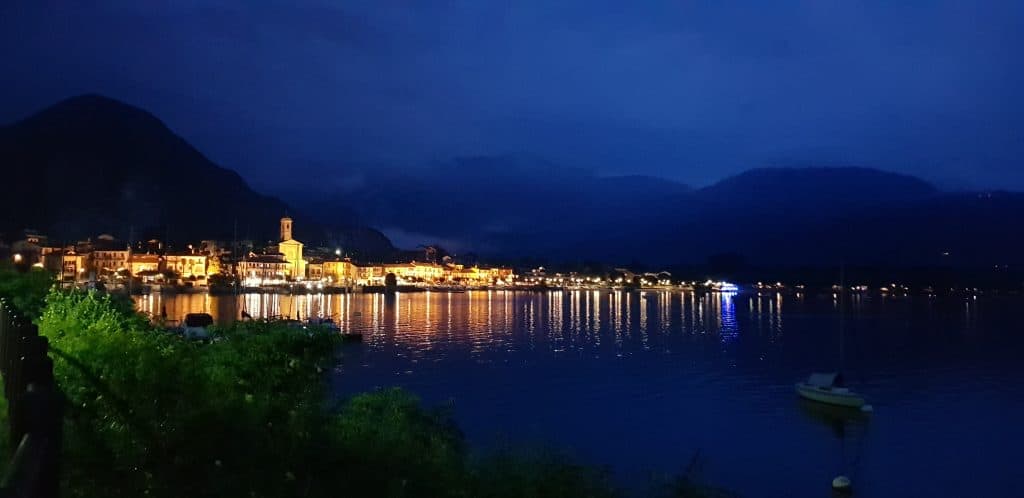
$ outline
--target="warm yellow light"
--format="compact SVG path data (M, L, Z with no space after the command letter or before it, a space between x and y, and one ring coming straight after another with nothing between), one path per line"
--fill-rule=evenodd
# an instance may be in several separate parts
M21 254L19 253L17 253L13 255L13 259L14 263L21 263L23 260L23 258Z

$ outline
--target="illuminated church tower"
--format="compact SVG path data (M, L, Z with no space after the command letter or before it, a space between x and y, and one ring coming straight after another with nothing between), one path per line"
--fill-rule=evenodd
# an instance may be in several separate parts
M278 250L289 264L289 277L293 280L301 280L306 278L306 262L303 258L303 243L293 239L292 227L293 229L293 220L286 216L280 219L280 234L281 240L278 245Z
M280 240L285 241L292 240L292 228L293 220L289 217L286 216L280 219Z

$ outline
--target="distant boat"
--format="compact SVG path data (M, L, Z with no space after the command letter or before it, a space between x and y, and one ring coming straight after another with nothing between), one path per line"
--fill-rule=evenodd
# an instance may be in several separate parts
M311 318L306 321L308 326L314 326L323 327L332 332L339 334L343 342L361 342L363 338L362 333L356 332L344 332L337 323L335 323L332 318L325 317L323 318Z
M307 320L307 325L312 326L319 326L327 329L327 330L340 333L341 331L340 327L330 318L324 318L314 317Z
M810 400L828 404L856 408L864 407L866 402L863 396L852 391L843 385L843 380L841 374L833 372L834 373L812 373L806 381L797 383L795 387L798 394L803 397Z
M342 342L363 342L363 334L359 332L343 332L339 335L341 335Z
M739 287L732 283L724 281L715 282L708 280L704 285L714 292L729 293L734 293L739 291Z

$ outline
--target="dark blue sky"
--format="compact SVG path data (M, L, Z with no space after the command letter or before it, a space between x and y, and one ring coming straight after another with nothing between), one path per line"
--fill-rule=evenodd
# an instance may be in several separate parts
M1024 71L1020 63L1024 1L888 1L608 2L596 0L496 2L435 2L292 2L101 2L106 6L68 7L61 4L94 2L12 1L0 6L0 54L5 72L0 82L0 121L8 122L70 95L95 91L149 109L218 163L239 171L263 189L281 182L295 187L308 179L328 185L373 162L413 167L450 156L523 152L604 174L651 174L700 185L752 167L821 164L871 166L918 175L948 187L1024 188L1020 158L1024 153Z

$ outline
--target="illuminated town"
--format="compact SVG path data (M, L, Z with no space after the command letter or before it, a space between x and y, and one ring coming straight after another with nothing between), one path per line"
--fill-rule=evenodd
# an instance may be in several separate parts
M280 241L259 252L254 251L251 242L227 244L207 239L196 245L189 244L184 251L169 251L159 239L127 244L106 234L68 246L51 245L44 235L27 230L24 239L14 242L8 249L16 261L48 269L58 274L65 285L97 285L124 287L136 292L151 290L207 290L224 282L249 290L327 290L355 292L393 286L415 289L442 288L478 288L510 286L517 281L512 268L470 266L454 263L448 256L439 261L417 261L382 263L357 262L343 255L341 249L336 249L326 256L323 248L311 256L302 243L293 237L293 220L287 216L280 219ZM240 249L235 256L232 246Z
M264 293L338 293L399 291L458 291L484 289L528 290L589 289L670 289L728 293L751 291L759 294L785 292L801 296L811 290L835 296L844 288L851 294L879 293L883 295L936 294L958 294L976 296L987 291L976 286L955 285L944 287L918 281L911 285L875 275L873 285L828 282L830 276L809 286L801 279L779 282L748 281L738 285L721 279L722 273L704 270L689 271L691 279L703 272L704 278L691 280L681 279L667 271L640 271L619 267L608 267L598 271L552 271L542 266L516 268L462 263L447 255L438 257L436 247L424 246L423 258L386 262L359 261L347 256L341 248L309 247L293 237L293 219L286 216L280 219L280 236L277 242L258 249L251 240L235 242L208 240L184 246L184 250L171 250L163 241L153 239L129 243L106 234L68 245L52 244L43 234L27 229L19 240L0 244L0 255L18 265L44 268L58 276L62 285L143 294L151 292ZM707 278L708 274L718 274L719 278Z

